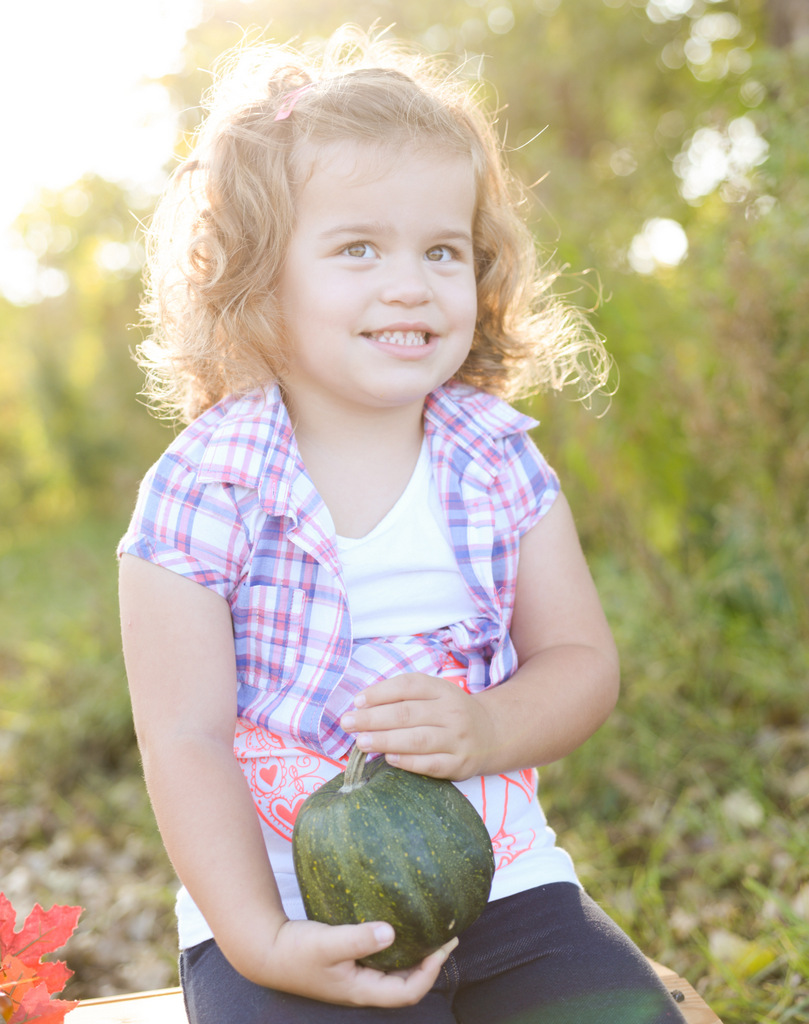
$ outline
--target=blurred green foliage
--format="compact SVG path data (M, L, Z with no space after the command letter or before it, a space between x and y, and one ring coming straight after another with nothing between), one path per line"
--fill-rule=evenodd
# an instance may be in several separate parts
M529 217L543 251L565 270L559 286L588 308L615 358L621 386L589 412L570 396L539 396L527 405L541 421L537 441L561 473L623 654L625 690L617 715L584 749L544 773L547 802L590 887L650 953L698 981L725 1022L798 1020L809 1006L809 833L809 719L805 708L809 667L809 375L805 355L809 306L809 30L801 3L777 0L448 0L438 8L424 0L209 1L202 23L188 33L186 70L164 78L186 132L194 125L214 57L247 34L284 41L327 35L341 23L395 25L395 34L481 66L516 175L533 186ZM126 524L138 479L171 436L136 403L141 378L129 355L137 340L141 218L148 218L149 202L110 182L89 178L27 210L18 226L53 293L23 306L0 299L0 573L9 604L2 613L0 723L15 741L0 744L0 777L19 777L35 762L63 795L90 771L133 772L135 762L114 619L114 540Z

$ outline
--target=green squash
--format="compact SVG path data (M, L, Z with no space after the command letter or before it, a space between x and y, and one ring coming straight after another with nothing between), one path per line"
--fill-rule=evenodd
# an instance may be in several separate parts
M294 865L308 918L333 925L369 921L389 921L397 934L393 945L360 962L382 970L403 969L414 965L474 922L486 906L494 872L492 844L484 823L470 802L451 782L412 773L388 765L383 756L366 762L366 755L354 747L345 772L323 785L306 799L297 816L292 837Z

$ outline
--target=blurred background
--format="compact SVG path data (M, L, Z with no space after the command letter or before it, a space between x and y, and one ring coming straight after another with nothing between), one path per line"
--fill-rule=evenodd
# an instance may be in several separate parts
M326 36L344 21L379 26L482 71L515 174L533 186L529 219L547 258L567 269L559 285L591 313L617 363L617 393L586 408L571 395L537 397L527 405L542 422L536 440L562 477L623 656L624 689L617 713L582 750L542 772L543 801L586 886L648 953L690 978L727 1023L809 1021L809 530L809 334L809 5L803 0L443 0L142 0L138 3L30 1L3 13L0 92L4 131L0 220L0 886L24 915L34 902L80 904L87 909L65 955L76 973L66 995L81 998L175 984L174 883L145 796L133 735L118 635L114 547L129 518L139 478L171 439L171 429L152 420L138 399L142 379L130 355L136 345L143 222L200 113L198 103L217 54L245 37L285 40Z

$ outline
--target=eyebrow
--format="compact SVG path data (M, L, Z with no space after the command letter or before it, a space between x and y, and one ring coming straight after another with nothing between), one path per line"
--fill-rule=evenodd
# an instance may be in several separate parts
M325 241L335 238L346 236L361 238L377 235L390 235L396 232L392 224L385 222L374 221L340 224L323 232L320 236ZM429 233L435 237L448 241L464 242L471 246L473 245L472 233L452 228L440 228Z

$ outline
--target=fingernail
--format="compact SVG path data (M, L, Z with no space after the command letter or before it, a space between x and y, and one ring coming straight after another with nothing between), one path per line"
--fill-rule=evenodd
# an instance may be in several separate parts
M389 945L393 940L395 936L394 929L389 924L379 924L374 929L374 936L378 943L385 946Z
M340 724L345 731L351 731L355 727L356 719L354 715L350 713L347 713L342 716Z
M386 761L391 765L398 765L401 757L397 754L386 754Z
M363 708L366 704L366 698L364 694L360 693L354 697L353 703L356 708Z
M367 751L371 751L371 738L369 734L358 734L356 738L356 745L362 750Z

